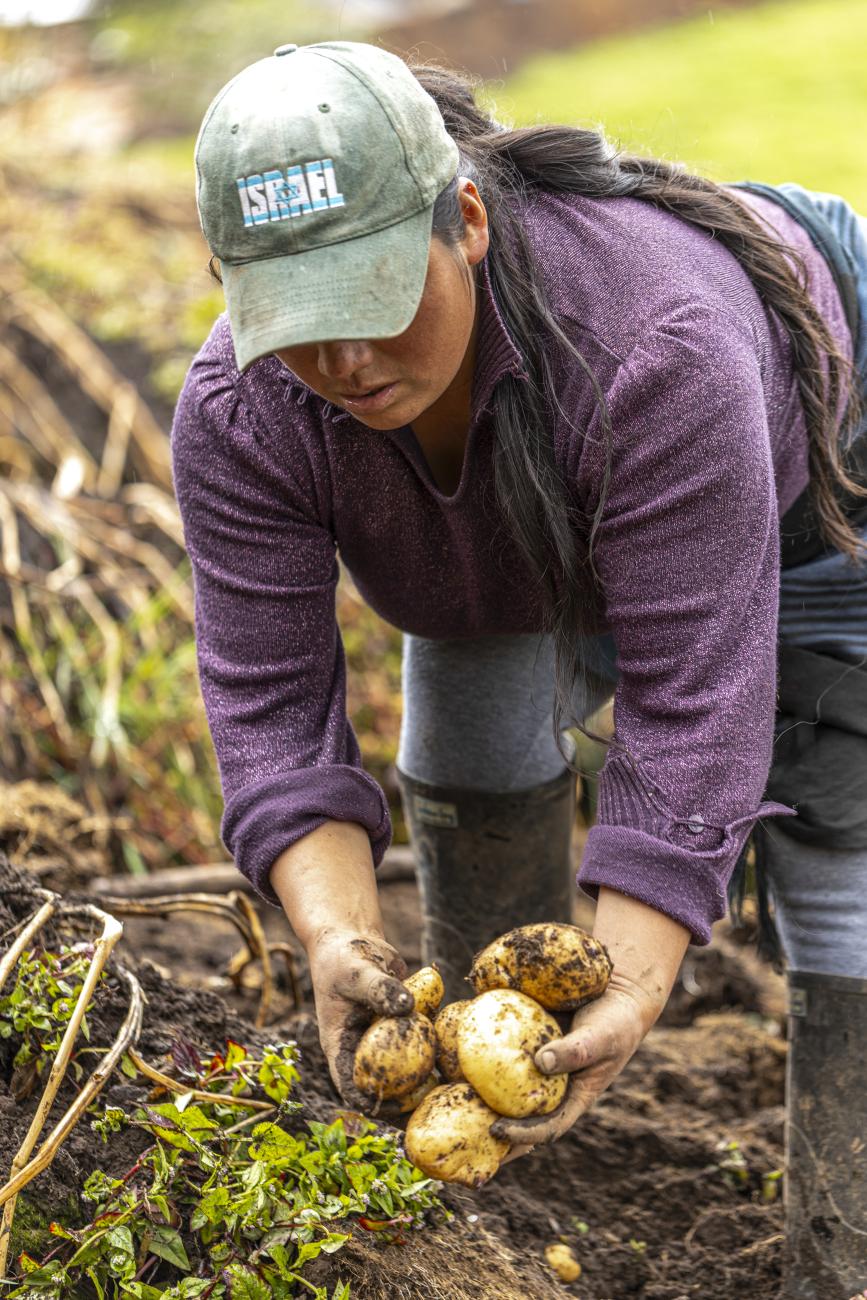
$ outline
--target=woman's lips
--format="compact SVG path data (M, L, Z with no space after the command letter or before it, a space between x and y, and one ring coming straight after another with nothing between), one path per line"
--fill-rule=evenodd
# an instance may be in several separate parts
M391 402L398 383L393 382L358 396L342 395L339 402L348 409L361 412L375 412L386 408Z

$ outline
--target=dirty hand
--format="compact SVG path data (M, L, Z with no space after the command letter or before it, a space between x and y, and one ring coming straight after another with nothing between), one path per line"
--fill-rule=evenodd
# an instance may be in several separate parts
M626 1065L666 1005L691 934L683 925L642 902L603 886L599 892L593 934L605 944L614 966L607 989L600 998L575 1012L570 1033L542 1047L534 1059L542 1073L572 1073L564 1103L550 1115L521 1120L501 1119L491 1126L494 1134L510 1141L514 1145L506 1160L515 1159L540 1144L555 1141L575 1124Z
M525 1154L537 1145L558 1140L585 1113L629 1061L663 1007L652 1005L644 989L615 971L604 994L574 1014L571 1033L544 1046L536 1055L535 1064L544 1074L571 1073L564 1102L551 1114L521 1120L501 1119L492 1126L492 1132L514 1144L506 1162Z
M318 936L309 946L308 953L320 1039L334 1083L345 1103L356 1110L370 1110L371 1100L355 1088L352 1077L356 1047L364 1031L376 1015L405 1015L413 1012L414 998L401 982L406 973L406 966L399 954L380 934L341 930L330 930Z

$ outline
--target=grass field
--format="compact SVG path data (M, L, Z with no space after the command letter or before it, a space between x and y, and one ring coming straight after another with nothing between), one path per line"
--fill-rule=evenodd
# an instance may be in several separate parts
M720 180L749 178L775 182L793 179L809 187L841 193L862 212L867 212L867 0L780 0L749 10L714 9L702 17L548 56L535 58L503 85L490 87L500 116L521 123L558 120L584 126L601 126L626 149L683 161L693 169Z

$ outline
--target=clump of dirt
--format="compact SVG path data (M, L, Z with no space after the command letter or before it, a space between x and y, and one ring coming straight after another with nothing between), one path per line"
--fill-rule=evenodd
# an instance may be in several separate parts
M443 1198L456 1217L390 1244L359 1230L345 1249L317 1261L310 1280L332 1288L338 1277L350 1282L359 1300L496 1297L500 1300L551 1300L565 1292L589 1300L682 1300L694 1294L712 1294L715 1300L775 1300L780 1295L781 1203L762 1201L763 1176L781 1167L785 1046L777 1022L759 1010L727 1009L698 1014L691 1023L654 1029L632 1062L586 1118L556 1144L509 1164L480 1192L444 1187ZM206 1052L222 1046L227 1037L252 1045L294 1038L302 1047L299 1121L333 1118L341 1105L329 1078L312 1014L307 1010L258 1032L214 991L178 985L144 960L135 965L147 999L140 1052L158 1066L180 1036ZM26 1190L29 1202L74 1214L81 1181L97 1166L119 1176L131 1167L144 1136L130 1129L104 1145L84 1120L49 1169ZM35 1097L15 1104L9 1090L8 1057L0 1061L0 1170L5 1173L33 1111ZM0 869L0 950L8 944L8 931L35 907L26 878ZM118 1025L127 1005L121 980L109 977L92 1018L92 1042L105 1044ZM561 1238L571 1245L583 1268L580 1280L566 1288L544 1264L544 1246ZM104 1101L129 1108L144 1099L143 1084L118 1074L103 1094ZM718 964L706 961L702 982L706 1003L712 996L704 980ZM717 971L734 968L732 951Z

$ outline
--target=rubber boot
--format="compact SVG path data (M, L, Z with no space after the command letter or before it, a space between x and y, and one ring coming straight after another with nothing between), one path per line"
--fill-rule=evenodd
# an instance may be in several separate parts
M786 1170L785 1187L786 1236L783 1295L788 1300L849 1300L867 1287L867 979L789 971L789 1049L787 1070Z
M570 921L574 886L570 849L575 810L575 775L567 769L560 776L532 789L503 793L492 793L430 785L398 772L404 811L416 860L422 907L422 955L425 963L436 961L443 977L447 1002L472 995L471 986L465 982L474 954L498 936L519 925L542 921Z

